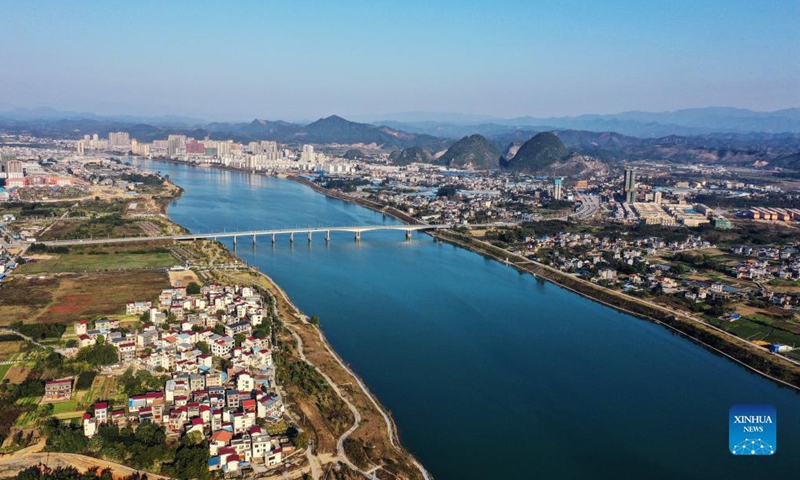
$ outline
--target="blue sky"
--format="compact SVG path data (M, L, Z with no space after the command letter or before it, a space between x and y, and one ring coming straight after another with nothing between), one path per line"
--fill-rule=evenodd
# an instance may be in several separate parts
M619 1L363 1L113 2L52 1L28 2L0 0L0 108L43 106L111 114L159 115L170 114L236 120L258 118L311 119L335 113L348 117L412 111L447 112L500 116L557 116L637 110L658 111L701 106L738 106L762 111L800 106L800 3L796 1Z

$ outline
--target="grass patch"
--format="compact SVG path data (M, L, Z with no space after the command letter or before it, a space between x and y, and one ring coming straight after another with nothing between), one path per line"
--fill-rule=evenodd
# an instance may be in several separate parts
M175 265L175 258L168 252L148 253L87 254L73 253L59 255L53 258L39 260L22 265L19 269L19 273L26 274L41 274L75 272L91 272L117 270L127 270L169 267Z
M0 380L2 380L5 376L12 366L12 364L3 364L1 365L0 366Z
M101 316L124 314L127 302L153 300L161 290L171 287L165 272L139 270L108 273L101 272L60 276L49 279L43 283L36 279L16 278L0 289L0 325L18 321L26 323L67 323L82 319L94 319ZM20 311L18 305L7 305L6 299L7 292L12 298L29 297L46 297L48 302L43 305L39 299L25 311Z
M53 415L57 416L68 413L73 413L76 411L78 403L77 400L72 400L65 402L53 403ZM84 412L78 412L82 414Z

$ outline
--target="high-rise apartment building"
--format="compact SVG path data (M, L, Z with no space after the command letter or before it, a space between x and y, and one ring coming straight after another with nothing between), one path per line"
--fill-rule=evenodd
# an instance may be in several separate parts
M556 178L554 181L553 199L558 200L562 200L563 194L562 187L562 183L563 179L561 178Z
M632 168L626 168L624 171L624 182L623 191L626 203L634 203L636 200L636 183L635 170Z
M315 156L314 149L313 145L303 145L301 156L301 162L307 163L311 163L315 162Z
M6 178L23 178L23 166L21 161L17 160L8 160L5 168L6 174Z
M169 135L167 140L168 144L167 148L168 152L168 156L173 157L179 154L185 153L186 143L187 136L183 135Z
M146 143L141 143L134 139L131 142L131 150L133 154L143 156L150 156L150 149L151 145Z
M125 132L113 132L109 134L109 140L108 138L109 147L113 148L116 147L128 147L130 144L130 140L129 133Z

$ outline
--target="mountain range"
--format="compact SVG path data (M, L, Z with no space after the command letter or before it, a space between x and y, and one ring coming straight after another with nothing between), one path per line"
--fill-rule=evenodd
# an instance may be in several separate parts
M799 169L800 133L732 132L653 136L636 136L609 129L594 130L552 127L502 125L497 123L476 125L437 124L436 130L416 129L410 124L403 128L389 121L376 124L353 122L334 115L307 124L258 119L248 122L192 123L194 119L178 117L157 117L151 124L141 118L111 117L45 109L41 111L10 112L0 113L0 132L26 133L41 137L80 138L84 135L96 133L103 136L115 131L128 131L132 137L145 142L165 138L170 134L184 134L195 138L230 139L241 142L272 140L295 146L306 143L352 145L358 147L378 147L390 152L397 151L391 158L401 164L426 159L432 159L457 143L459 137L474 137L442 160L454 166L471 165L476 168L488 168L491 158L498 160L502 151L509 159L522 144L541 132L553 132L569 151L604 161L632 161L643 159L747 165L757 160L766 160L776 166ZM698 126L719 117L721 125L745 127L759 117L764 126L783 118L780 124L790 130L795 121L800 122L800 109L790 109L767 113L751 112L738 109L697 109L663 114L632 112L610 119L593 116L573 117L576 122L646 122L660 118ZM433 136L428 131L439 132ZM454 135L462 130L464 135Z
M375 118L371 123L378 123L411 132L440 136L458 137L472 133L491 135L521 129L536 128L541 131L569 129L573 130L610 131L643 138L673 135L697 135L715 133L800 133L800 108L791 108L768 112L758 112L746 109L726 107L709 107L677 110L669 112L649 112L633 111L616 114L591 114L569 117L538 117L528 116L504 119L491 117L420 114L396 114Z

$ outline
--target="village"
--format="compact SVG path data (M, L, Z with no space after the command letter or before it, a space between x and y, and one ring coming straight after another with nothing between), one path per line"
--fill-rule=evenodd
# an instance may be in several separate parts
M95 402L80 419L83 434L90 439L109 426L134 428L145 423L163 426L168 437L178 439L187 436L208 441L208 470L230 473L249 468L262 472L282 464L285 455L296 450L286 436L273 436L267 433L267 426L284 420L284 404L276 386L267 319L270 314L262 296L251 287L211 285L201 287L193 283L188 286L163 290L155 304L150 301L132 302L126 305L126 314L140 316L142 328L131 331L121 327L119 320L103 318L92 322L81 319L73 326L78 345L64 353L68 356L99 344L111 345L117 350L119 361L101 368L104 375L120 375L129 370L145 370L165 381L160 388L129 396L125 403L106 400ZM73 377L46 381L43 402L68 402L73 396Z

